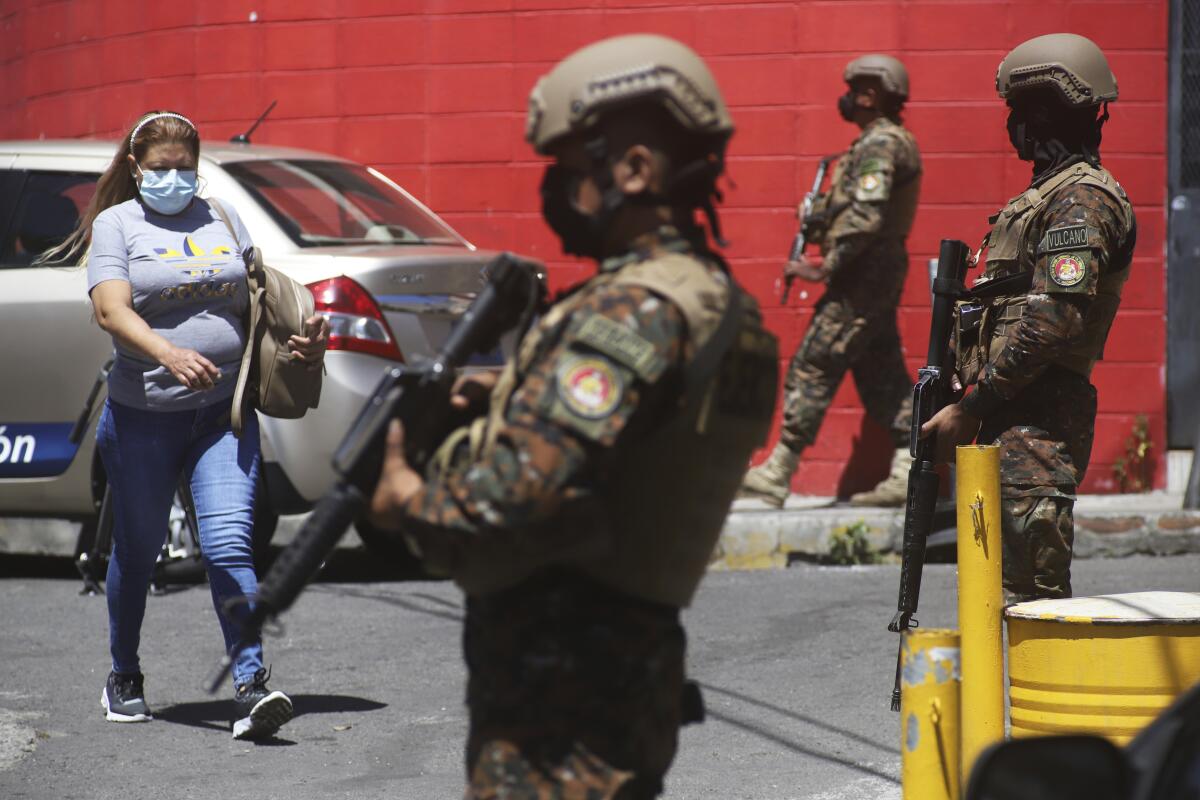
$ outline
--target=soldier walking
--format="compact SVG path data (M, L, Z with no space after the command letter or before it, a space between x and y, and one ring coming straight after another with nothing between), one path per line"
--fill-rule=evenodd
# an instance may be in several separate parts
M916 212L922 167L914 136L902 125L900 116L910 91L906 69L897 59L884 55L866 55L849 62L843 75L849 90L837 100L840 115L863 131L836 165L829 192L816 201L812 218L800 221L818 234L822 256L805 255L785 265L785 275L827 285L803 341L791 360L785 381L783 426L780 439L766 461L746 474L742 492L781 508L786 498L803 449L814 442L826 412L848 368L869 416L890 432L896 448L888 477L873 490L851 496L853 505L903 506L911 458L908 448L913 380L905 365L895 316L908 267L906 240Z
M1097 405L1096 390L1089 379L1095 361L1100 358L1129 273L1136 237L1136 221L1126 193L1100 161L1101 130L1108 117L1107 105L1118 98L1117 83L1101 50L1087 38L1065 33L1035 37L1012 50L998 67L997 90L1011 108L1006 129L1019 158L1033 163L1033 182L990 220L984 282L1021 274L1030 276L1030 289L987 301L981 308L960 305L956 335L958 375L969 391L959 403L946 406L923 429L936 434L940 458L951 461L954 446L976 440L1001 446L1003 582L1009 600L1070 596L1074 500L1090 459Z
M751 298L737 286L694 215L699 208L716 228L713 201L733 123L710 71L693 51L670 39L640 34L606 40L573 53L539 81L531 96L526 137L539 153L553 158L542 183L543 215L567 252L598 260L600 273L551 308L527 336L491 390L485 414L446 442L444 468L422 477L405 464L399 424L390 433L388 456L373 505L376 522L401 531L429 569L451 575L467 595L464 646L469 675L468 798L657 798L676 749L679 726L703 716L698 689L685 681L685 636L679 612L694 596L752 451L764 443L775 408L777 346ZM488 382L463 383L454 402L467 407L472 392Z

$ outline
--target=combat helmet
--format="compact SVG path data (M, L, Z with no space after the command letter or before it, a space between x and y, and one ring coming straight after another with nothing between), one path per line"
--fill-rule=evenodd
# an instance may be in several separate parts
M1082 36L1069 33L1060 33L1040 36L1024 42L1011 51L1000 64L997 72L996 87L1000 97L1006 100L1025 90L1041 87L1052 87L1069 106L1079 108L1093 106L1118 99L1117 81L1103 53L1095 43Z
M734 130L733 122L713 75L695 52L678 41L658 35L636 34L609 38L585 47L568 56L539 80L530 95L525 138L543 156L554 143L569 135L592 128L604 114L634 103L655 103L667 111L686 132L726 141Z
M897 58L883 54L867 54L852 60L845 68L843 76L846 84L857 78L872 77L878 79L885 91L905 101L909 95L909 78L906 68Z

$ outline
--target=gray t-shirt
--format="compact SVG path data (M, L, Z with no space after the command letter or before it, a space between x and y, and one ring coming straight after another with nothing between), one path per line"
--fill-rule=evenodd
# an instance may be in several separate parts
M177 346L196 350L222 371L214 390L194 391L181 384L167 369L114 341L115 361L108 381L109 397L125 406L166 411L191 410L226 400L233 395L246 339L245 316L248 300L244 255L253 244L231 203L221 202L237 233L237 242L207 201L197 198L181 213L169 216L154 212L135 198L102 211L93 222L90 254L87 262L89 294L98 283L114 279L130 283L134 309L155 332Z

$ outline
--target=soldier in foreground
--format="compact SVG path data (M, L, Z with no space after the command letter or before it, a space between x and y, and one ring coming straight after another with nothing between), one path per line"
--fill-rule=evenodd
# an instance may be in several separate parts
M826 412L848 368L852 371L857 389L869 416L890 432L896 448L888 477L872 491L854 494L850 501L857 505L903 506L906 496L907 476L911 461L908 449L913 379L904 363L895 314L909 264L905 241L914 220L922 167L914 137L901 123L900 115L909 93L908 73L899 61L886 55L867 55L850 62L843 73L849 90L837 101L840 115L863 131L836 165L830 192L815 205L814 215L828 226L820 240L822 256L805 256L784 266L786 275L829 286L817 304L806 336L792 359L785 381L783 426L780 439L765 462L747 473L742 492L781 508L786 498L803 449L815 441Z
M763 327L755 302L736 285L695 219L698 208L716 225L712 203L733 124L711 72L691 50L668 38L640 35L605 40L572 54L539 81L530 98L527 139L539 153L553 157L542 184L543 215L567 252L598 260L600 273L551 308L526 337L492 389L486 413L447 441L441 470L422 477L404 463L401 428L394 426L372 510L378 523L400 530L429 569L451 575L467 595L464 648L469 674L468 798L653 798L660 794L681 725L703 717L698 688L685 682L685 637L679 614L695 593L751 452L764 443L774 409L777 342ZM466 408L478 381L465 384L453 401Z
M998 69L997 90L1009 105L1008 133L1019 158L1033 163L1032 184L990 220L984 282L1018 274L1031 274L1031 289L974 307L960 305L956 337L958 376L969 391L959 403L948 405L924 426L925 433L936 432L940 460L953 460L953 446L977 440L1001 445L1003 581L1009 600L1070 596L1074 498L1089 462L1098 397L1088 377L1103 350L1130 268L1137 231L1133 211L1124 191L1100 162L1101 128L1108 117L1107 103L1118 99L1117 83L1102 52L1091 40L1072 34L1054 34L1030 39L1009 53Z

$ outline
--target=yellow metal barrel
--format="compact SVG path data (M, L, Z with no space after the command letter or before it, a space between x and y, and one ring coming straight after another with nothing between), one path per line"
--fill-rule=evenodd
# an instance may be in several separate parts
M904 800L958 800L960 787L960 653L958 631L944 629L912 629L903 634L901 656L901 711L902 783Z
M1083 732L1101 735L1120 745L1128 742L1184 690L1200 680L1200 593L1166 592L1135 593L1032 601L1011 606L1005 611L1009 640L1010 712L1012 737Z

